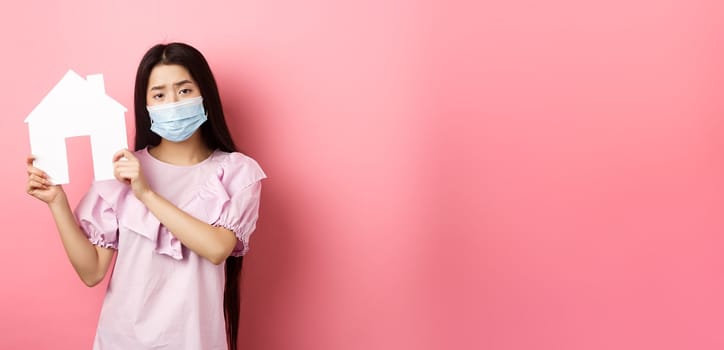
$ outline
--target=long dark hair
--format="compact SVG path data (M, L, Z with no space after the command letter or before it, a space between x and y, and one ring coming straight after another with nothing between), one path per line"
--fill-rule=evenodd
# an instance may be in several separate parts
M182 43L171 43L167 44L159 44L149 49L140 62L136 75L134 99L135 123L136 127L135 142L135 150L140 150L149 146L156 146L161 142L161 137L151 131L151 122L146 107L147 103L146 99L149 79L152 69L158 65L179 65L185 67L189 72L199 88L207 115L207 121L201 125L201 133L204 143L211 149L217 149L227 152L233 152L237 151L226 124L217 85L207 61L199 51L192 46ZM225 270L226 278L224 296L224 314L226 325L226 332L229 349L236 349L237 345L240 305L239 281L243 261L243 257L230 257L226 259Z

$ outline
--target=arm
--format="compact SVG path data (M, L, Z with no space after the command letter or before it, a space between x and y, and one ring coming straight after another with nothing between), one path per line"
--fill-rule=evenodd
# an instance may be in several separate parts
M184 245L197 254L217 265L222 263L231 253L236 245L237 239L233 232L225 228L213 226L195 218L153 191L148 185L143 175L137 158L129 150L121 150L114 156L115 174L117 179L131 185L135 195L164 226Z
M59 232L66 253L73 267L83 282L90 287L95 286L105 277L114 253L113 249L98 247L92 244L77 223L61 185L51 185L46 173L33 166L33 156L27 158L27 166L29 178L27 192L47 204L52 214Z
M142 194L139 198L147 207L167 228L183 244L197 254L217 265L225 261L231 253L236 245L237 239L233 232L225 228L213 226L197 219L177 207L153 191L149 190Z
M96 246L90 242L77 223L68 203L64 192L61 192L62 195L57 199L48 205L51 211L60 235L61 240L72 265L83 282L90 287L94 286L101 282L107 272L114 253L113 249Z

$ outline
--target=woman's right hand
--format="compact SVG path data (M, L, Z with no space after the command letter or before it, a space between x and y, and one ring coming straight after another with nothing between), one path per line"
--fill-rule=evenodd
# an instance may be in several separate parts
M43 171L33 165L35 158L33 155L27 157L27 165L28 181L26 191L28 194L48 204L50 204L62 197L63 191L61 185L53 185L48 178L48 175Z

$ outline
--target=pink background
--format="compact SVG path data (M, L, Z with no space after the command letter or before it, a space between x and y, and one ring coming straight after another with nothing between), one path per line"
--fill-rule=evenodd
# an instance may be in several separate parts
M131 110L133 81L137 62L148 47L160 41L187 41L205 52L217 77L232 131L243 151L257 159L271 177L264 184L261 218L245 266L240 337L243 349L564 349L724 349L724 236L724 97L724 4L716 0L500 1L459 1L375 0L350 3L330 0L288 1L47 1L34 0L4 4L0 17L2 122L0 129L3 169L0 254L0 349L89 349L106 284L89 290L74 276L45 205L25 195L24 159L30 148L24 118L70 67L81 74L104 73L107 92ZM92 179L88 139L70 139L71 183L65 189L75 205ZM132 114L126 117L132 135Z

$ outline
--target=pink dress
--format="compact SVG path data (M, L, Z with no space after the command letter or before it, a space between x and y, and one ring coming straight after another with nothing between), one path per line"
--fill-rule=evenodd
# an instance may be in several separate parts
M93 244L117 250L117 256L102 308L94 344L96 350L162 349L185 350L227 350L225 327L223 312L224 264L215 265L183 246L147 209L133 194L129 186L115 180L95 182L76 208L75 216ZM205 222L232 230L239 239L232 255L242 256L249 250L249 237L254 230L258 216L261 182L266 176L254 160L240 153L214 152L209 158L193 166L176 166L157 160L146 149L135 152L147 180L153 190L188 213Z

